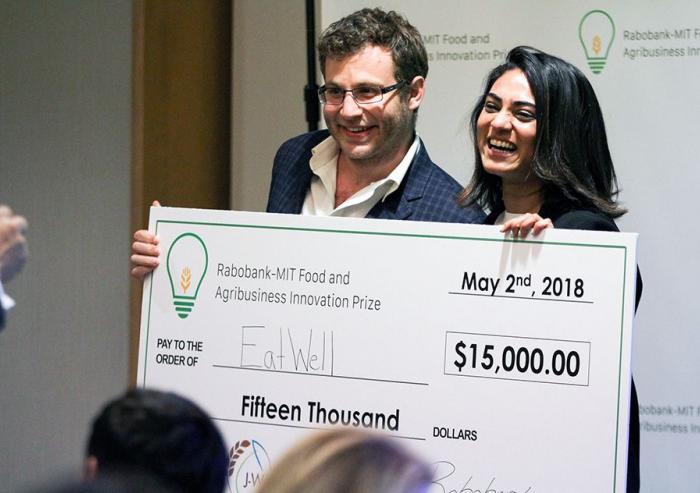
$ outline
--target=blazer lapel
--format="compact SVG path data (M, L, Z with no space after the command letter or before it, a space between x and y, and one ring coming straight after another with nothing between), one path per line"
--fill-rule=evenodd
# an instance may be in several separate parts
M328 131L321 131L308 134L289 143L285 147L284 153L275 157L281 161L276 176L273 171L273 184L277 184L272 188L269 204L268 212L279 212L297 214L301 213L304 201L311 182L313 173L310 167L309 162L312 155L311 149L328 136Z
M421 140L420 146L399 188L390 195L385 201L381 201L374 206L367 215L367 217L377 218L402 220L409 219L413 213L414 207L423 196L432 171L430 166L431 161Z
M287 192L283 196L286 202L285 209L291 210L296 214L301 213L302 208L312 177L312 172L308 164L311 154L309 151L308 155L304 155L298 172L289 177L288 188Z

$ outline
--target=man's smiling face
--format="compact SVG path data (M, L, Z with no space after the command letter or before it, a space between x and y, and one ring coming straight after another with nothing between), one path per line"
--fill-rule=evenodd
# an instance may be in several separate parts
M354 164L366 166L377 165L382 166L389 162L399 163L411 143L414 133L414 111L420 103L421 98L401 97L399 89L384 94L380 102L365 104L358 104L350 93L346 94L341 104L325 104L323 109L324 117L328 129L339 145L343 157ZM390 50L379 46L369 45L358 52L340 60L326 59L324 73L326 86L344 89L352 89L364 86L373 86L383 88L397 83L394 64Z

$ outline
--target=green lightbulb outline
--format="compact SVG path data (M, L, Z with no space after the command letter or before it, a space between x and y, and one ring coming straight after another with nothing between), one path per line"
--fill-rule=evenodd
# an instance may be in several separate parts
M595 74L599 74L604 67L611 47L616 35L616 30L614 22L611 16L606 12L599 9L590 11L583 16L579 24L579 39L583 47L591 71ZM612 28L612 35L609 42L604 56L602 57L590 57L587 45L583 38L583 26L587 18L594 14L602 14L607 18Z
M188 232L180 235L173 241L169 249L166 262L168 275L170 283L175 309L179 317L183 319L187 317L192 310L195 300L208 268L208 251L204 242L198 235ZM172 251L176 243L185 237L194 237L201 245L205 255L205 260L204 269L195 290L194 295L189 296L176 294L171 270L170 260Z

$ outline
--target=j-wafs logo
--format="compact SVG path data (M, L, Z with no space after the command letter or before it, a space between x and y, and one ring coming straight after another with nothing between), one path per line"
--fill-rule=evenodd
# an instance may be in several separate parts
M198 235L189 232L182 234L175 239L168 250L167 259L167 269L173 298L173 302L177 315L183 319L187 318L193 309L201 285L207 271L208 261L208 253L205 243Z
M270 464L270 459L267 452L261 443L253 439L248 440L246 439L237 442L230 450L229 456L228 477L228 486L231 493L253 492L263 477Z
M603 69L605 65L612 45L615 37L615 25L611 16L603 10L592 10L585 14L582 18L579 25L579 38L588 62L589 67L594 74L599 74Z

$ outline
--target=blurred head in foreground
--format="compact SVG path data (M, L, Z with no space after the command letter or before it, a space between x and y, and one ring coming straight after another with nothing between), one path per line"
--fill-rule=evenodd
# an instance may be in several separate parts
M133 493L137 492L160 493L177 493L181 490L167 488L160 483L157 479L142 473L120 473L118 474L106 474L89 481L79 481L57 482L52 480L51 485L36 489L32 489L30 493Z
M221 435L209 417L194 403L175 394L151 390L131 390L107 404L94 421L88 442L85 469L85 479L125 473L141 472L154 476L165 485L186 493L222 493L225 482L227 462L227 453Z
M426 491L432 480L432 470L428 464L404 448L397 439L353 429L335 429L313 434L287 452L267 473L256 493L417 493Z

